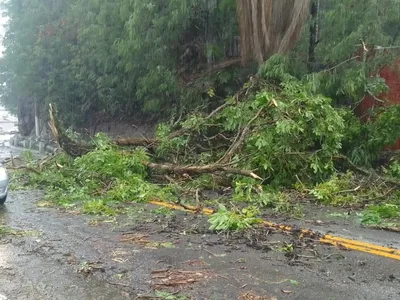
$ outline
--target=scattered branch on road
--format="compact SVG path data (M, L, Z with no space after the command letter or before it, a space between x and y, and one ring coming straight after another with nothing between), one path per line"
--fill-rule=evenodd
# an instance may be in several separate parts
M114 282L107 279L106 278L106 282L111 285L126 287L131 289L135 289L130 285L122 283Z
M204 280L208 279L212 275L210 271L205 270L197 271L193 271L177 270L170 269L163 271L152 271L152 287L155 289L165 287L183 286L188 285Z

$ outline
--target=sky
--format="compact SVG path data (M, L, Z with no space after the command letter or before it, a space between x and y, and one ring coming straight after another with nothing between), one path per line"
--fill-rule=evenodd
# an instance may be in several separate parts
M5 31L4 25L6 24L7 20L7 18L5 17L3 17L3 13L0 9L0 58L2 55L2 53L4 49L3 46L3 39ZM4 1L5 0L0 0L0 4L2 4Z

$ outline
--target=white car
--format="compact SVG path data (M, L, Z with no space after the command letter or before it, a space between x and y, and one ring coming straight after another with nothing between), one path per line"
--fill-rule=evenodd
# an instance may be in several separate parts
M4 204L7 198L8 190L9 179L7 171L5 167L1 165L0 166L0 205Z

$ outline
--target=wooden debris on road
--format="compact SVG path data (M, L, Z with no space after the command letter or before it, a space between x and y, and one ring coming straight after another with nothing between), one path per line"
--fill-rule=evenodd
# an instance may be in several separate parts
M272 296L259 296L251 292L246 292L246 293L240 296L239 296L238 300L277 300L277 298Z
M211 272L203 270L199 271L188 271L180 270L167 269L163 270L152 271L152 285L153 289L169 287L184 286L196 283L197 282L205 280L211 277Z

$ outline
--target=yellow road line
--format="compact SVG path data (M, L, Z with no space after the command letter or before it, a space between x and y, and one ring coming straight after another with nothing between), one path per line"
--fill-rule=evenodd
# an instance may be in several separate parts
M342 246L348 249L355 250L362 252L368 253L385 257L400 260L400 250L381 246L368 243L360 241L343 238L330 235L325 235L318 239L321 243L328 244L336 246ZM281 225L266 221L263 221L264 224L277 229L288 232L295 230L293 227L285 225ZM299 231L304 234L311 234L314 233L310 230L300 229Z
M390 248L372 244L340 237L329 235L328 234L319 238L319 242L348 249L371 254L374 255L393 259L400 260L400 250L398 249ZM206 208L202 208L200 211L197 207L191 206L183 206L157 201L150 201L151 204L177 210L185 211L191 213L201 213L204 215L210 215L214 213L213 209ZM297 230L294 227L286 225L282 225L267 221L263 221L263 224L275 229L287 232L291 232ZM315 233L310 230L303 229L299 229L299 232L306 235L308 234L311 235Z
M326 240L330 240L337 243L345 243L350 244L361 247L367 248L378 251L386 252L398 255L400 255L400 250L390 248L376 245L367 243L360 241L355 240L351 240L339 237L328 235L323 236Z
M389 252L391 251L381 251L368 248L370 247L357 246L353 244L349 244L341 242L337 242L329 239L320 238L319 240L321 243L328 244L335 246L342 246L346 248L347 249L353 250L370 254L387 258L398 260L400 260L400 254L396 254L395 252L391 253ZM394 249L387 248L387 250L392 250Z

